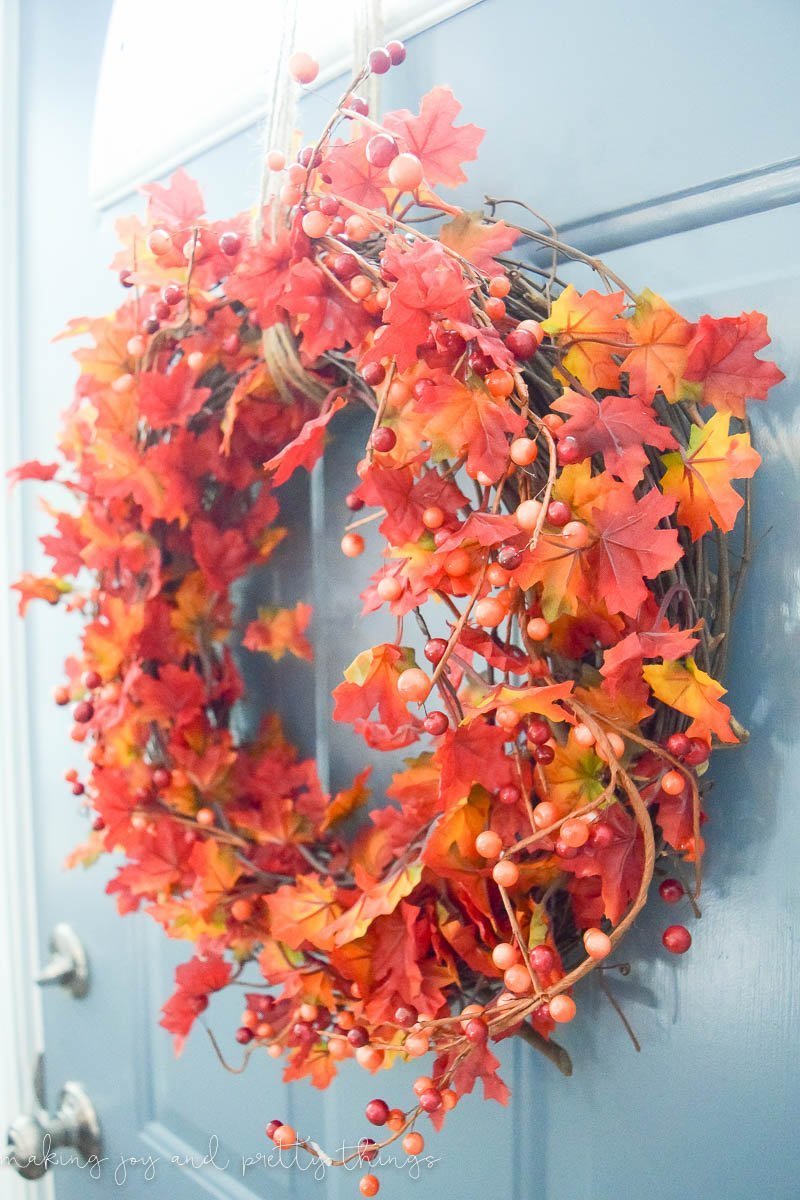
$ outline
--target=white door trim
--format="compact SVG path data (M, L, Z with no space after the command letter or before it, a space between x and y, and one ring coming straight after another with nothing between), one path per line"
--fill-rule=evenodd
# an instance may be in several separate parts
M0 1155L4 1153L6 1125L23 1109L32 1106L32 1063L43 1043L40 996L33 982L38 952L34 871L34 835L29 766L25 641L10 585L22 562L22 525L19 495L8 492L4 479L0 478L0 1028L4 1047L0 1056ZM19 242L20 0L0 0L0 263L0 460L3 472L21 457L19 344ZM1 1167L3 1200L49 1200L54 1195L52 1175L36 1185L25 1181L8 1167Z

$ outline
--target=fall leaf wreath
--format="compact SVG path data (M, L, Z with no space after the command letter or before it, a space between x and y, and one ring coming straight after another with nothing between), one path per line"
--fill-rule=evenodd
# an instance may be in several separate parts
M113 853L123 860L109 887L122 914L145 908L171 936L196 943L161 1018L180 1046L215 991L243 984L246 1007L235 1035L245 1051L285 1059L284 1078L326 1087L347 1059L376 1074L399 1060L431 1058L404 1107L373 1099L365 1116L382 1134L362 1140L344 1160L371 1162L390 1141L419 1155L423 1117L437 1126L479 1079L487 1097L508 1099L490 1044L519 1033L569 1073L569 1059L550 1034L577 1014L580 980L609 957L646 902L657 872L663 902L695 907L700 885L704 774L712 748L744 739L721 696L730 623L750 539L746 516L734 547L729 538L760 460L748 433L745 400L763 400L782 372L755 354L769 342L762 313L687 321L655 292L634 292L606 266L568 246L530 209L523 227L498 218L499 201L469 215L436 193L460 183L482 137L445 86L432 89L415 115L405 109L374 120L357 91L368 75L403 61L404 47L392 42L353 81L319 139L288 165L276 151L268 157L280 187L257 213L209 221L197 186L184 172L147 189L147 216L119 221L121 304L110 316L72 321L67 333L89 335L55 464L25 463L14 476L59 482L68 495L43 543L53 574L20 580L22 611L34 596L82 614L82 641L55 700L72 706L73 738L87 747L88 773L65 772L94 824L74 863ZM312 658L311 607L265 608L241 631L232 588L281 543L280 485L318 462L345 406L368 406L374 420L342 517L342 553L359 558L364 523L377 520L384 553L356 579L364 614L383 608L396 617L396 640L363 649L332 693L332 720L349 723L373 751L404 751L385 796L367 812L369 768L331 797L270 714L253 737L235 735L246 654ZM266 1127L276 1145L328 1156L281 1119ZM672 923L662 935L665 949L680 955L692 944L686 926ZM597 287L582 291L562 277L584 270ZM315 69L300 54L293 67L301 81ZM379 1179L365 1174L360 1191L374 1196Z

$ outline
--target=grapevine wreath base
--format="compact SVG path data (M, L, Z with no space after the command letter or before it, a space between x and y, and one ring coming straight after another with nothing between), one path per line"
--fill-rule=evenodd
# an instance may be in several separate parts
M517 1032L570 1069L550 1033L575 1015L574 986L611 953L643 907L658 868L662 900L694 904L700 884L702 802L700 780L713 746L743 739L721 696L730 620L750 540L747 526L735 554L727 539L744 501L731 482L750 479L760 462L748 436L745 400L762 400L782 373L754 353L769 342L761 313L689 322L652 291L636 294L604 265L567 246L532 212L524 229L498 218L499 200L479 216L456 209L434 189L458 184L482 137L444 86L425 96L418 116L403 110L374 121L356 89L405 57L399 42L372 53L319 138L289 165L269 154L280 186L255 216L208 222L197 186L183 173L147 189L147 217L119 221L122 249L113 263L126 297L110 316L72 321L68 333L91 335L55 464L25 463L15 476L60 482L70 497L43 543L54 573L19 581L23 609L34 596L83 614L82 644L55 699L73 706L73 738L87 746L89 774L65 773L94 823L74 862L120 853L124 860L109 887L123 914L144 907L170 935L196 943L161 1020L180 1046L214 991L244 984L247 1004L236 1037L246 1051L285 1058L285 1078L326 1087L347 1058L375 1074L396 1061L433 1055L405 1107L373 1099L365 1117L386 1134L350 1154L368 1162L396 1138L409 1155L422 1152L421 1115L437 1125L479 1078L488 1097L508 1098L489 1044ZM333 719L350 723L373 751L406 751L382 804L356 818L368 798L369 767L333 798L323 793L313 761L301 760L272 714L254 737L235 736L245 654L312 656L309 607L265 608L242 630L231 588L280 544L279 487L297 470L311 470L345 405L367 405L375 419L348 498L342 552L357 561L365 522L377 520L386 547L370 578L354 571L365 614L384 607L398 619L396 640L363 649L333 692ZM558 274L567 259L592 271L597 289L580 292ZM683 923L663 932L665 949L682 954L692 941ZM266 1132L280 1148L299 1140L292 1127L274 1119ZM307 82L315 65L300 54L293 71ZM418 626L425 640L419 657L407 643ZM693 864L693 886L681 880L680 860ZM365 1174L360 1191L374 1196L379 1180Z

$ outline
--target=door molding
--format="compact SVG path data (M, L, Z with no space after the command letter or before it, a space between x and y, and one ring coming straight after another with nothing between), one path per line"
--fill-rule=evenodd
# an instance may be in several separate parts
M42 1044L41 1002L33 980L37 963L38 941L34 876L34 831L28 763L29 749L25 643L10 584L22 561L22 515L19 497L0 480L0 963L3 967L4 985L0 990L0 1024L4 1046L0 1059L0 1147L4 1147L5 1126L22 1108L33 1105L33 1061ZM3 470L21 458L19 339L19 126L20 0L0 0L0 201L4 218L0 224L0 383L0 461ZM53 1199L52 1175L33 1185L7 1167L2 1169L2 1195L8 1200Z

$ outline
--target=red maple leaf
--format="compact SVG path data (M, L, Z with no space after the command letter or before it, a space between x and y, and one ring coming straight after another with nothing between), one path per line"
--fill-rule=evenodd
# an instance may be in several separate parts
M349 142L337 142L327 153L324 164L324 173L330 181L330 187L337 197L371 209L386 209L387 197L384 189L390 186L386 169L373 166L366 158L365 149L369 137L363 137Z
M424 471L416 478L411 467L387 467L373 461L356 493L366 504L384 508L386 516L379 526L380 533L394 546L418 540L426 531L421 517L425 509L434 506L441 508L447 519L456 520L458 510L467 503L466 498L451 478L444 478L434 470Z
M518 777L515 761L505 753L506 734L503 730L479 718L450 730L442 737L434 757L440 768L440 795L446 804L467 797L473 785L479 784L491 792L507 784L518 784Z
M484 135L484 131L472 124L455 127L454 122L462 107L448 87L437 86L424 96L417 116L406 110L399 110L386 115L384 125L402 144L403 148L417 156L422 164L426 181L431 184L457 185L467 180L461 165L477 158L477 149Z
M506 225L502 220L489 223L482 220L480 214L461 213L451 221L442 225L439 231L439 240L473 264L477 269L487 274L496 274L499 269L496 258L512 247L520 235L517 229Z
M5 472L11 487L24 480L48 481L53 479L59 470L59 464L44 464L36 460L28 460Z
M222 592L235 580L242 576L259 552L237 528L222 530L212 522L199 520L193 524L191 533L193 553L211 588Z
M177 987L175 992L162 1008L161 1026L175 1035L175 1053L180 1053L196 1018L207 1008L209 995L226 987L232 975L232 966L216 953L210 953L203 958L196 956L176 969L175 978Z
M746 399L765 400L769 389L786 377L774 363L756 358L754 353L770 343L765 315L758 312L742 313L739 317L715 319L707 315L700 318L688 350L688 360L684 377L688 382L702 383L701 402L713 405L719 412L729 412L741 418L745 416Z
M204 215L205 205L197 182L191 178L183 168L179 168L171 177L166 185L155 183L148 184L141 189L148 198L147 213L149 221L154 225L165 224L169 229L190 227Z
M602 812L602 820L613 832L613 839L607 847L582 849L576 857L562 861L562 869L572 874L578 879L595 876L600 876L602 901L605 915L615 926L637 893L641 883L644 860L642 835L633 817L618 802Z
M511 516L482 512L472 512L461 526L438 544L437 549L440 553L446 553L473 541L483 547L490 547L519 537L520 531L516 522Z
M469 387L452 377L439 372L421 398L414 401L416 410L427 417L422 431L431 443L433 454L437 458L467 454L467 469L474 477L481 471L493 480L498 480L508 464L508 438L517 436L525 425L524 418L506 401L497 401L481 386Z
M405 370L417 361L417 349L428 337L432 321L450 317L460 321L468 321L470 316L469 299L470 286L463 276L461 269L440 244L433 242L416 242L410 246L393 238L387 245L382 258L384 270L397 281L392 287L389 302L383 313L384 323L376 333L374 345L363 359L364 364L394 356L398 371Z
M338 395L322 410L318 416L305 422L299 434L263 465L266 471L272 472L272 486L279 486L287 480L299 466L310 471L321 456L324 448L326 427L333 416L345 406L348 400Z
M332 693L335 704L333 714L334 720L352 723L359 718L367 721L376 707L381 722L391 734L410 724L408 709L397 688L397 679L402 670L411 665L412 659L411 651L389 644L381 644L360 653L345 671L345 681L337 686Z
M300 352L304 362L311 363L330 350L361 344L369 326L369 319L361 303L349 300L340 290L332 285L321 270L311 261L305 259L291 267L288 287L282 298L283 307L296 318L295 331L300 339Z
M265 210L265 232L259 242L246 245L233 274L226 281L226 289L230 299L239 300L249 308L254 309L260 326L265 329L284 319L285 313L281 302L288 284L289 272L294 256L294 242L291 232L279 223L273 239L271 232L271 223L269 211Z
M659 522L674 512L675 502L651 490L638 502L626 488L616 488L605 497L603 508L592 509L592 519L599 534L599 539L587 556L590 569L589 573L596 597L604 601L609 611L634 616L649 594L644 579L652 579L675 565L682 555L676 530L659 528Z
M644 446L649 445L661 449L675 449L677 443L671 432L657 418L651 406L636 397L608 396L599 401L592 396L565 389L564 394L550 405L555 411L566 414L568 418L558 431L559 440L567 436L575 438L584 457L590 457L598 453L602 455L606 469L633 488L640 480L648 460Z
M167 373L153 371L143 372L139 377L139 401L140 411L153 428L165 428L171 425L185 425L190 418L198 413L212 392L210 388L194 386L195 376L184 360Z

